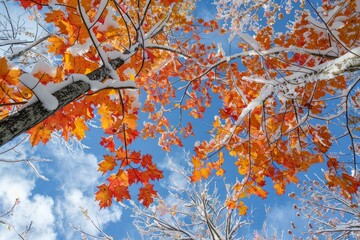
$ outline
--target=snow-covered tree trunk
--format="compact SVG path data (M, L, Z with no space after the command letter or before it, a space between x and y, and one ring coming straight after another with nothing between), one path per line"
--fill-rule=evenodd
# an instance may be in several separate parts
M59 103L57 109L50 111L43 106L42 102L38 101L22 109L16 113L0 121L0 146L10 141L14 138L42 121L56 112L57 110L76 99L78 97L86 92L90 89L90 85L87 82L78 81L66 86L53 94L57 98Z
M53 93L53 97L54 95L58 101L58 105L56 109L50 111L44 107L42 102L38 101L34 103L23 108L17 112L5 118L0 121L0 146L10 141L20 134L25 132L37 124L41 122L53 114L58 110L73 101L77 98L85 93L90 90L90 83L80 80L72 83L64 87ZM96 70L86 75L87 78L93 81L102 81L109 77L110 71L104 65ZM121 58L117 58L110 61L111 66L115 69L121 66L124 62Z

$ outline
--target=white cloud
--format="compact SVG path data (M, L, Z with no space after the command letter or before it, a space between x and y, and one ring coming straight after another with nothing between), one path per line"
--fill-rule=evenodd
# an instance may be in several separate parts
M189 165L190 160L189 159L189 155L190 154L185 151L177 153L176 153L172 156L167 155L163 161L158 164L159 168L165 171L169 171L165 174L166 181L161 181L160 184L164 189L169 189L169 182L171 187L175 189L185 189L188 187L189 183L188 179L182 174L184 173L190 175L191 171L191 167Z
M80 149L72 153L68 152L66 148L60 144L54 143L50 143L47 147L51 153L53 159L56 166L54 171L53 176L60 181L62 185L60 186L62 190L65 190L73 188L80 188L84 190L94 190L90 189L99 184L99 179L101 175L98 171L97 158L92 154L88 154L81 150Z
M102 183L101 174L97 171L98 165L98 161L95 155L86 153L79 149L69 152L64 145L54 142L49 142L45 147L39 146L36 148L31 148L26 145L21 145L14 151L10 151L5 154L0 155L0 159L14 160L25 159L29 156L33 157L39 155L49 158L54 162L47 163L35 164L36 168L50 180L51 189L41 189L39 184L42 180L38 179L34 173L26 163L0 163L0 211L4 211L10 208L18 197L20 202L16 207L13 215L0 220L5 220L12 225L15 229L8 230L7 226L0 224L0 239L19 239L16 232L22 233L32 221L32 227L29 233L29 239L43 240L70 239L81 239L81 235L74 230L70 225L78 227L91 234L96 234L96 229L92 224L82 213L80 207L87 209L88 215L102 228L112 222L119 221L123 210L115 202L111 208L100 210L98 203L95 199L94 195L97 190L96 186ZM44 192L45 192L52 196L45 195Z
M281 239L286 239L286 237L291 238L291 235L288 234L288 230L291 230L296 236L304 232L304 228L307 224L306 220L301 217L296 217L296 211L293 207L291 202L286 202L286 204L273 206L267 216L266 225L266 233L268 237L276 235ZM295 224L295 230L291 226L292 221ZM283 233L284 238L280 238Z
M33 224L30 233L30 239L49 240L56 239L54 216L53 209L54 202L51 197L44 195L37 194L33 195L32 192L35 187L35 180L30 169L26 169L26 165L2 163L0 174L0 207L1 211L5 211L11 208L17 198L19 199L20 203L15 207L13 215L4 218L4 220L12 226L9 230L4 224L0 228L0 236L4 239L18 239L17 232L21 233L26 230L27 226L31 223Z
M58 218L58 230L63 234L66 239L73 239L80 238L80 234L75 231L70 225L80 228L86 232L92 234L96 234L97 230L92 224L81 212L81 208L86 209L90 217L101 227L111 222L119 221L122 213L121 208L115 202L111 208L100 210L98 203L95 199L94 195L97 190L96 186L101 184L101 174L97 171L98 167L98 161L95 155L86 153L80 149L70 153L67 151L66 147L60 144L50 143L47 147L50 151L56 166L56 171L52 175L62 183L59 187L61 194L56 202L56 211Z
M172 186L176 189L185 189L189 186L189 182L187 178L179 173L174 172L170 174L169 178L171 186Z
M115 204L111 208L99 210L99 206L94 200L94 196L85 196L82 191L78 189L73 188L64 192L63 200L62 198L57 204L57 214L62 217L58 219L63 219L59 224L59 230L63 230L62 231L66 239L77 239L75 238L80 235L69 225L79 228L90 234L97 234L97 230L89 220L85 217L81 211L81 208L86 209L88 214L96 224L99 224L99 226L103 226L110 222L115 222L119 220L121 216L121 209Z

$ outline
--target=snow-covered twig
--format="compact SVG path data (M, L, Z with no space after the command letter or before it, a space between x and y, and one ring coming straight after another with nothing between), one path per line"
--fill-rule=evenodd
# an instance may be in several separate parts
M46 181L50 180L43 175L39 173L39 172L32 162L50 162L53 160L45 159L26 159L16 160L0 159L0 162L7 163L23 163L23 162L27 163L34 172L36 175L36 176L45 181Z

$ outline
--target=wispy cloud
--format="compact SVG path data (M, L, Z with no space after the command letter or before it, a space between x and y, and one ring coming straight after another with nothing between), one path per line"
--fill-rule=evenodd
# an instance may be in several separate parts
M159 168L165 171L165 176L166 180L160 182L161 187L168 190L169 188L180 189L186 189L189 184L189 182L186 177L185 177L182 173L190 174L189 157L188 155L185 151L174 154L173 156L167 155L163 161L159 164Z
M2 211L9 209L14 203L17 198L21 202L15 207L13 215L6 218L6 222L12 225L10 228L6 228L3 224L0 229L0 235L2 239L18 239L17 232L22 233L31 224L32 228L30 232L31 239L47 240L56 239L54 204L52 197L46 195L36 194L32 193L35 187L35 180L33 172L25 164L1 163L0 174L0 206ZM11 157L11 154L8 154L4 157ZM27 151L23 149L25 153Z
M265 229L262 230L265 231L261 234L264 236L271 237L275 236L279 239L292 239L292 235L289 235L288 231L290 230L294 235L299 236L306 230L304 228L307 224L306 220L301 217L296 217L296 211L293 207L293 203L291 201L287 201L284 205L276 205L271 207L270 211L267 215L265 222ZM293 228L291 223L294 223L295 228Z
M65 146L56 142L50 142L45 147L41 146L33 149L26 145L21 145L16 151L11 151L0 157L6 159L25 159L30 156L41 155L54 161L46 164L34 164L40 172L50 179L49 183L44 184L44 182L36 177L34 173L27 164L0 163L0 211L10 208L18 197L20 202L15 208L14 215L5 219L16 228L8 230L4 225L0 225L0 235L2 239L18 239L17 232L21 233L32 221L32 227L30 231L30 239L48 240L63 239L80 239L81 237L70 225L77 227L91 234L96 234L97 230L93 225L83 214L81 209L86 209L88 214L101 228L112 222L120 221L122 213L120 206L115 204L109 209L100 209L94 197L94 193L97 185L101 183L101 174L97 172L98 165L98 161L95 155L86 153L83 150L79 149L69 153ZM51 189L46 189L42 186L51 186Z
M61 192L56 201L56 213L59 220L57 226L59 231L68 239L74 239L75 236L79 236L70 225L80 228L86 232L92 234L96 234L97 230L87 218L82 214L81 209L86 209L89 216L101 227L111 222L119 221L122 214L121 208L115 204L110 208L100 210L98 203L95 202L94 193L96 190L96 186L100 184L101 174L97 171L98 167L98 161L95 155L86 153L80 149L70 154L62 144L53 143L47 146L52 154L56 167L56 171L53 175L60 183L59 188Z

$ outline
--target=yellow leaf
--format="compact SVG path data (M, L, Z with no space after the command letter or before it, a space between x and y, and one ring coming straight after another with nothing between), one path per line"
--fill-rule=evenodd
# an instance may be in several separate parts
M219 128L221 125L220 119L217 115L215 118L215 120L213 124L214 129L215 128Z
M248 208L242 201L238 204L237 208L239 212L239 215L246 215L246 213Z
M206 168L203 168L199 171L201 172L201 176L206 179L209 177L210 173L210 169Z
M136 74L135 69L131 68L126 68L128 69L125 69L123 73L124 73L125 76L130 80L134 81L135 79Z
M47 129L43 124L39 124L28 131L29 135L30 133L30 137L29 139L32 146L37 146L40 141L44 143L42 144L46 144L49 140L51 137L51 130Z
M62 54L64 53L66 49L66 45L63 39L57 36L52 36L48 38L48 42L50 43L48 46L48 50L50 53L54 53L55 55Z
M216 175L219 176L223 176L225 172L224 170L220 168L221 169L217 170Z
M101 117L100 118L101 126L103 129L107 129L111 127L113 125L114 121L110 114L110 111L108 107L104 104L98 108L98 113L99 113Z
M71 131L72 134L77 137L77 139L81 140L82 139L85 137L85 130L87 130L89 129L87 125L85 123L84 119L79 117L79 118L76 119L74 123L75 126Z
M193 156L192 155L192 160L191 160L194 167L196 169L201 167L201 162L200 158Z
M137 126L137 122L136 122L138 118L136 115L132 114L126 114L123 120L123 123L127 125L130 128L135 130Z
M285 189L281 184L277 183L275 184L274 185L274 189L275 189L277 194L280 195L284 194L285 190Z
M221 166L223 164L224 160L224 156L223 152L220 151L218 154L219 160L218 159L218 164Z
M17 85L19 81L18 80L19 77L21 73L21 71L17 69L11 69L6 58L2 57L4 58L0 58L0 80L2 79L10 85Z
M74 57L71 53L67 52L66 52L64 56L64 70L66 70L71 73L72 72L73 72L75 67L74 64Z
M99 166L98 171L100 171L104 174L108 171L110 171L114 169L114 168L117 164L114 157L113 156L105 155L104 158L105 159L98 164Z

